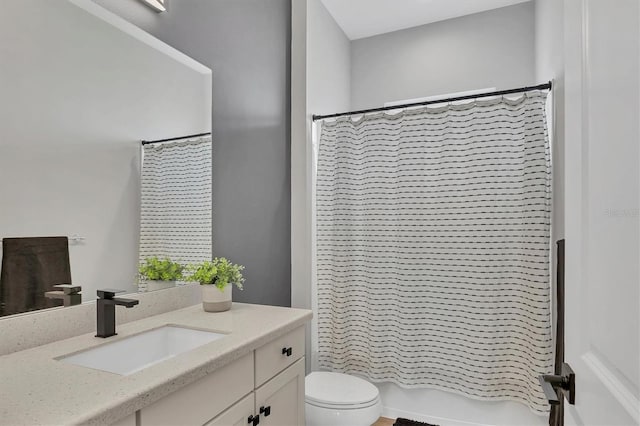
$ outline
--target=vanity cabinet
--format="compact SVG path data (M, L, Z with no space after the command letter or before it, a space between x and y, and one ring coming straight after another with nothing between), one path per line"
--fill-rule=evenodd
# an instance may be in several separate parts
M305 328L301 327L259 348L255 352L255 387L257 388L275 376L278 372L282 371L305 354Z
M254 415L255 411L255 402L254 393L252 392L230 408L205 425L208 426L244 426L248 424L248 418Z
M304 391L305 361L303 357L272 379L208 423L207 426L245 426L253 423L248 420L257 416L260 425L291 426L304 425Z
M249 353L241 358L172 394L141 410L141 425L202 425L252 391L254 386L253 369L254 362L253 353Z
M263 412L260 416L260 424L277 426L286 425L296 426L305 424L304 413L304 403L305 361L304 356L281 373L277 375L255 391L256 411L258 414L264 406ZM269 415L264 414L264 409L269 409Z
M114 426L136 426L136 413L134 413L129 416L111 425Z
M139 426L174 425L212 425L237 426L253 425L295 426L304 425L304 380L305 374L304 337L305 330L304 326L270 342L220 369L147 407L140 410Z

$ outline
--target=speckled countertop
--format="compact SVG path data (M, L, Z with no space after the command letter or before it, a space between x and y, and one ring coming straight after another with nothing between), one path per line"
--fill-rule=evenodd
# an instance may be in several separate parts
M231 310L223 313L206 313L197 305L117 326L118 335L107 339L96 338L90 333L0 357L0 425L53 425L86 423L95 424L110 424L123 418L221 367L280 336L306 323L312 316L311 311L278 307L234 303ZM64 363L55 358L120 339L167 324L179 325L226 333L228 336L147 368L127 377Z

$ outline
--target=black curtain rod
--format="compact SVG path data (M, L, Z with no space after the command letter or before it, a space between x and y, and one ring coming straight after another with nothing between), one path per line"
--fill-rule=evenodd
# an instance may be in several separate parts
M477 99L486 97L506 95L510 94L526 92L536 90L551 90L552 86L552 82L550 81L547 83L538 85L506 90L470 95L461 96L444 99L438 99L427 101L375 108L339 113L324 115L313 115L311 120L315 121L329 118L333 118L343 116L364 114L372 112L376 112L399 109L417 106L422 106L441 103L448 103L457 101Z
M192 138L201 136L212 135L210 134L212 133L208 132L207 133L203 133L190 135L183 136L170 138L158 140L148 141L145 140L141 141L142 145L152 144L157 143L172 141L176 140Z

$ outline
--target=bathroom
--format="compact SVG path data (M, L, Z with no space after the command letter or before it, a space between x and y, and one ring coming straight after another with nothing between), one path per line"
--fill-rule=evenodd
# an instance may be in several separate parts
M640 86L640 6L633 0L506 0L5 0L0 15L0 98L0 178L0 238L67 236L71 283L82 287L80 305L15 314L0 318L0 424L49 424L90 423L155 424L151 408L173 394L233 365L256 370L234 400L211 394L221 404L213 416L164 424L206 423L244 402L261 424L304 424L304 420L278 423L278 410L267 416L258 401L265 387L293 367L298 400L297 419L304 418L304 375L328 369L321 359L323 333L318 314L324 312L318 257L318 183L323 142L338 118L312 119L317 116L438 99L461 108L474 99L450 102L449 98L537 86L546 98L544 122L550 149L550 233L548 237L548 322L554 350L576 373L575 402L566 391L563 411L567 424L623 425L640 423L640 343L638 122ZM233 289L233 307L226 313L203 313L200 286L187 284L153 292L138 283L145 168L155 144L141 146L141 142L173 138L210 143L208 214L203 226L210 239L205 256L222 256L244 266L244 290ZM540 425L549 423L549 413L512 400L473 398L467 391L380 381L354 370L341 372L362 376L375 385L382 426L399 418L436 425ZM231 335L125 377L61 363L58 358L172 323ZM103 340L96 335L96 290L123 289L123 298L139 300L135 307L115 307L115 335ZM282 345L283 368L259 379L261 347ZM562 351L558 351L558 279L565 285ZM72 380L76 370L78 381L101 383L88 391ZM52 394L68 394L70 408L64 400L45 402ZM566 240L566 258L556 250L558 240ZM264 318L264 331L247 325ZM507 103L522 96L522 92L505 95ZM30 383L37 371L46 375ZM534 377L537 394L545 396ZM539 374L560 374L552 368Z

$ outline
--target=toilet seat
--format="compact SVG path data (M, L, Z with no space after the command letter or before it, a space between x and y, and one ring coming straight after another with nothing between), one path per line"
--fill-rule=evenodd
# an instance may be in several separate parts
M344 404L334 404L323 402L318 402L314 401L306 400L306 404L317 407L326 409L339 410L356 410L370 407L376 405L379 401L379 397L369 402L361 404L354 404L350 405Z
M341 373L327 372L312 372L305 379L305 402L318 407L341 410L361 409L373 406L379 402L379 393L377 388L370 383L360 378Z

